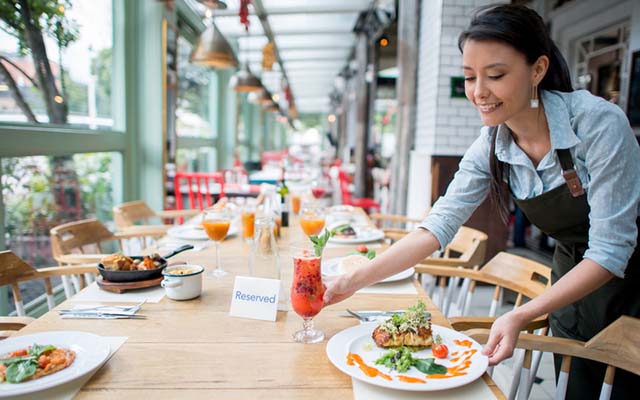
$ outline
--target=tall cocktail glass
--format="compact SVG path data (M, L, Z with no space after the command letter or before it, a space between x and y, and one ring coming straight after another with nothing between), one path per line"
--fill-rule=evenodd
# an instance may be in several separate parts
M303 343L318 343L324 339L324 332L314 329L313 318L320 312L324 305L323 301L324 289L321 274L321 255L316 255L313 246L312 242L293 243L290 248L293 259L294 271L290 295L291 299L291 304L294 311L303 318L303 329L294 333L293 338L296 342Z

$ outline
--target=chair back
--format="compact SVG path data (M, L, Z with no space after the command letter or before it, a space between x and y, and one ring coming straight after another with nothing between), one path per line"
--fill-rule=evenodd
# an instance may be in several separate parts
M220 197L224 197L224 174L220 172L209 173L197 172L176 172L174 179L174 188L176 199L176 209L180 210L185 209L183 198L184 193L183 190L186 189L189 202L189 208L202 210L214 204L212 193L218 193ZM215 190L217 185L218 191ZM185 184L183 187L183 180Z
M156 217L156 213L143 201L139 200L124 203L116 206L113 208L114 220L116 226L120 229L135 225L139 222L143 222L145 224L149 224L149 220Z
M58 256L75 252L84 253L88 251L103 253L101 242L114 240L113 234L97 219L87 219L63 224L55 227L50 230L50 234L53 254L54 258Z
M470 268L477 265L481 265L485 260L488 237L487 234L479 230L464 226L461 226L453 239L446 248L444 254L445 257L451 257L451 252L455 252L459 254L460 265L464 267Z
M504 252L500 252L484 265L480 270L486 281L518 293L518 299L516 299L516 306L519 306L522 300L522 296L532 299L538 296L551 285L551 268L543 264L517 255Z
M571 359L577 357L607 364L599 399L606 400L610 398L612 386L615 382L616 369L623 369L636 375L640 375L640 319L627 316L621 316L615 321L587 342L583 342L575 340L522 333L519 336L516 348L525 350L523 370L528 370L532 360L534 352L548 352L562 356L561 370L558 376L555 397L557 399L565 399L567 383L571 370ZM472 329L465 332L471 337L482 344L487 343L489 336L489 329ZM532 380L529 375L525 386L522 382L518 399L528 397Z
M338 175L339 187L340 191L342 204L349 205L353 205L353 204L350 186L351 180L345 171L339 168Z
M55 307L54 290L51 280L52 276L67 276L79 274L79 283L81 288L85 286L84 274L97 274L97 267L94 265L81 265L69 267L57 267L36 269L27 263L11 251L2 251L0 254L0 286L11 285L12 289L16 312L20 316L25 316L26 312L19 283L28 281L39 280L44 281L45 295L48 307L51 309ZM34 285L31 285L29 290L33 290Z

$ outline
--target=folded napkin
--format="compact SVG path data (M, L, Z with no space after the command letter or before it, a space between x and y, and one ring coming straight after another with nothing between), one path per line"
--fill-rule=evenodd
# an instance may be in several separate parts
M114 293L102 290L94 282L78 293L73 298L73 302L91 302L96 303L111 302L134 303L139 303L145 301L151 303L158 303L164 297L165 293L164 289L160 286L149 288L130 291L123 293Z
M496 397L481 377L475 381L467 385L452 389L429 392L419 391L414 392L410 391L397 390L376 386L356 379L352 379L354 400L415 400L433 399L446 400L464 400L475 399L480 400L495 399Z
M71 309L59 310L58 311L63 319L141 319L145 317L137 314L144 301L134 306L114 306L95 304L76 304Z

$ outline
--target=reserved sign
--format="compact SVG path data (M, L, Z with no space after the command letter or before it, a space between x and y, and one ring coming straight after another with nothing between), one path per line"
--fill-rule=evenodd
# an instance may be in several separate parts
M236 275L229 314L232 316L271 321L275 321L277 316L278 302L281 280L239 276Z

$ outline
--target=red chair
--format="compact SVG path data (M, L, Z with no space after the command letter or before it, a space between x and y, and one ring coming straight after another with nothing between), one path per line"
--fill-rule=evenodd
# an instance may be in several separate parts
M354 198L351 193L350 186L351 180L349 176L340 168L338 175L339 185L343 204L363 208L367 212L373 211L380 213L380 203L370 198Z
M180 210L184 209L182 188L181 182L186 179L186 185L190 209L203 209L213 205L212 193L214 193L214 184L219 185L219 198L224 197L224 175L220 172L209 173L197 172L177 172L174 177L174 188L176 200L176 209Z

